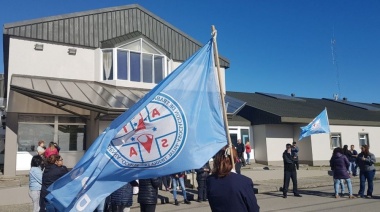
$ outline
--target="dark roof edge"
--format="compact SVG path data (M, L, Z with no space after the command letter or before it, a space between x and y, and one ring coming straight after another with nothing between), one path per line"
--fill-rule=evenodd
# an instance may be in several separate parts
M329 119L329 124L332 125L346 125L365 126L380 126L380 122L372 121L354 120L343 120ZM290 123L305 123L305 125L309 124L313 119L314 118L306 118L288 117L281 117L281 122Z

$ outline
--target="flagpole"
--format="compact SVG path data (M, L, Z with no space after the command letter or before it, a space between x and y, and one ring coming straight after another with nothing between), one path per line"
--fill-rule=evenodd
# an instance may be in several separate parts
M225 105L225 93L223 92L221 79L220 68L219 58L217 44L216 40L217 32L214 25L212 25L212 35L213 39L214 57L216 59L214 59L216 63L218 80L219 84L220 96L222 104L223 112L223 116L226 134L227 134L227 138L230 150L230 154L232 163L232 168L235 169L235 163L232 148L232 144L229 132L226 110Z

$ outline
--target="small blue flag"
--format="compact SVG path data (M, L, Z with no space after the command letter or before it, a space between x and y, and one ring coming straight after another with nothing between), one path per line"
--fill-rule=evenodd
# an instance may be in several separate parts
M217 76L215 71L212 38L208 43L168 76L131 108L114 120L106 130L97 138L78 163L70 172L58 180L47 189L51 192L46 199L60 211L93 211L103 199L111 193L132 180L156 177L201 167L218 151L228 143L223 120L223 112Z
M328 133L330 133L329 123L328 118L327 111L326 107L313 121L306 126L305 127L301 127L301 131L299 139L300 140L305 137L309 136L313 134Z

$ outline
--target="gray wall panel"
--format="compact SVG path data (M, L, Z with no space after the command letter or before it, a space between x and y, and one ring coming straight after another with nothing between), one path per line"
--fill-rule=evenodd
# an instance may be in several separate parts
M59 38L59 26L58 21L54 21L53 24L53 41L58 42Z
M88 37L89 35L89 46L94 46L94 27L96 27L94 23L93 15L90 15L88 18L88 23L89 33Z

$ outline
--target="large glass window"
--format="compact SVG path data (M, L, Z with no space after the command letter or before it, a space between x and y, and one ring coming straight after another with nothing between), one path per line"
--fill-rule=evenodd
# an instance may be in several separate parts
M337 147L341 147L342 146L342 142L341 135L340 133L331 133L330 138L331 138L330 145L331 149L333 149Z
M359 146L368 145L369 147L369 143L368 134L359 134Z
M139 82L140 80L140 71L141 73L140 66L141 68L140 61L140 53L130 52L130 59L131 63L130 67L131 81L135 81Z
M103 80L112 80L113 78L113 51L111 50L106 50L104 51L103 52Z
M155 55L154 58L154 82L158 83L163 80L164 74L164 57Z
M165 56L160 52L150 45L143 40L139 39L130 43L117 47L117 51L107 50L103 50L103 80L113 80L113 72L114 68L117 73L116 75L118 80L128 80L136 82L153 83L157 84L162 81L165 76L166 69ZM116 58L116 67L112 63L114 58ZM113 52L117 54L112 57Z
M85 138L85 126L83 125L63 125L59 124L58 127L58 144L63 151L72 151L83 150L83 146Z
M46 147L51 141L58 143L62 151L78 151L83 150L83 146L85 141L85 125L82 119L75 117L42 116L24 115L20 115L19 119L18 130L18 151L26 151L31 152L35 152L39 141L44 139Z
M117 52L117 60L118 68L117 75L118 79L127 80L128 80L128 53L127 51L119 50Z
M45 145L54 140L54 123L49 124L31 123L19 123L18 134L18 151L30 151L28 152L36 151L38 145L38 141L43 140L45 141Z
M152 56L154 55L148 54L143 54L143 82L152 83L153 75L153 65Z

